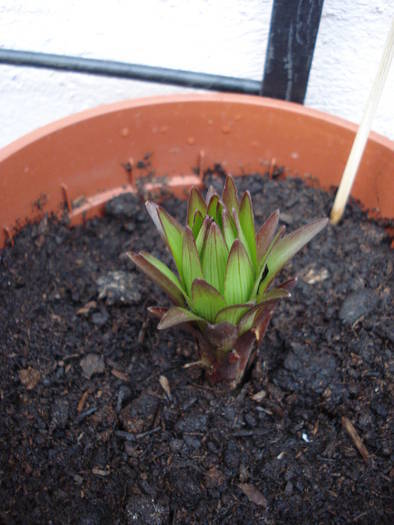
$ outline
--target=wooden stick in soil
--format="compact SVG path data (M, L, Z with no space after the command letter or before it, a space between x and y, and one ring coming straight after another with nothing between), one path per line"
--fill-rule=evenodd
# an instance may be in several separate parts
M337 224L341 219L345 209L358 169L367 141L373 120L393 58L394 50L394 21L393 19L380 63L378 71L370 92L364 111L359 129L358 130L336 195L330 218L332 224Z
M346 417L344 416L340 419L343 427L352 439L355 446L366 463L370 462L369 461L369 454L367 449L361 439L357 431L351 421Z

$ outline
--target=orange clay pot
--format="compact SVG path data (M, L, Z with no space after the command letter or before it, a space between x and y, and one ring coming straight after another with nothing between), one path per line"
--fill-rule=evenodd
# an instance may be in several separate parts
M139 99L103 106L68 117L31 133L0 150L0 248L27 221L39 219L46 212L60 213L67 208L73 224L100 212L105 201L124 191L134 191L142 176L151 189L164 182L179 196L192 184L199 184L204 170L217 164L234 175L272 170L274 166L285 166L287 175L297 175L310 181L313 176L323 188L338 185L357 127L343 120L296 104L259 97L225 94L192 94ZM367 146L352 193L366 207L383 217L394 218L394 142L372 132Z

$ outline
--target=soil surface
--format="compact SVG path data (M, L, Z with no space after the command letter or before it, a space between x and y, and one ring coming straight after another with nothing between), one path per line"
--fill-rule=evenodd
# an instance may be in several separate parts
M106 216L73 229L49 218L27 227L15 237L15 246L0 252L0 522L6 524L66 524L89 525L118 524L386 524L394 522L393 505L390 492L393 477L392 420L393 325L392 318L393 256L384 229L372 221L352 202L340 227L328 227L294 258L279 280L298 273L300 279L291 299L280 304L263 341L257 363L242 387L231 393L206 385L200 369L183 367L197 358L193 341L179 330L156 331L157 320L148 317L146 306L169 304L160 291L135 269L124 253L144 249L168 262L169 258L139 198L129 195L109 202ZM300 179L272 180L265 175L237 179L240 189L250 189L254 200L257 225L279 206L282 219L290 231L312 219L328 215L333 196L318 189L304 186ZM184 223L186 204L169 197L164 206ZM222 177L210 176L211 181L220 186Z

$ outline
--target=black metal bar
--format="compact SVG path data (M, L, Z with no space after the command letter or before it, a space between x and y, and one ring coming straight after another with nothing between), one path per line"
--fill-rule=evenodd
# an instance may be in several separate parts
M301 103L304 102L321 15L324 0L274 0L272 9L270 30L261 95Z
M138 80L163 84L168 84L192 88L199 88L210 90L251 94L260 94L260 81L195 72L119 62L115 61L93 59L35 52L0 49L0 64L35 67L90 74Z

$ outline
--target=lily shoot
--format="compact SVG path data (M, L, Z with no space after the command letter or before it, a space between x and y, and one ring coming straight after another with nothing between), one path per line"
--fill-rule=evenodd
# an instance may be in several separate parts
M227 176L221 196L210 188L205 199L197 188L193 187L189 194L186 223L184 227L156 203L147 201L146 208L172 255L176 267L177 275L161 261L146 252L128 254L134 263L165 291L174 305L169 308L150 308L152 312L161 318L157 328L162 329L187 324L198 341L200 356L199 362L205 369L211 383L224 381L232 388L237 386L254 360L258 346L264 335L277 303L281 299L289 297L296 280L292 279L273 287L274 279L285 264L327 224L327 218L317 220L287 235L284 226L278 228L279 210L274 211L256 232L251 196L247 190L239 200L233 177Z

